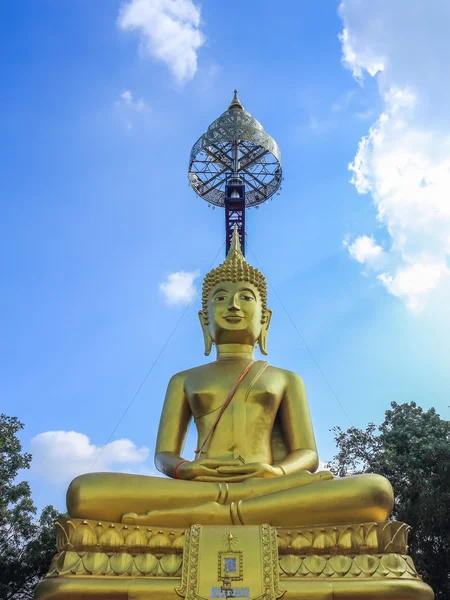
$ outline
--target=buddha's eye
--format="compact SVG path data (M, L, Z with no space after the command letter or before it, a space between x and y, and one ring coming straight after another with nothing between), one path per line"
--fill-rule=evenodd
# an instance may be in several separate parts
M223 301L227 299L227 296L223 295L219 295L214 298L216 302L217 301Z
M241 299L248 301L253 301L254 299L253 297L245 294L243 294L242 296L241 294Z

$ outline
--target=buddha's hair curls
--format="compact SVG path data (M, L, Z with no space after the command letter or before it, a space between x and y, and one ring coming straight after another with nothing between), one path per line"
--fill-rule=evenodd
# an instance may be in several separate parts
M209 294L216 284L227 281L235 282L240 281L248 282L254 285L257 289L261 297L263 311L267 310L267 283L263 274L247 262L242 253L236 228L235 230L230 248L225 261L216 268L208 272L204 279L202 289L202 311L207 317L207 307Z

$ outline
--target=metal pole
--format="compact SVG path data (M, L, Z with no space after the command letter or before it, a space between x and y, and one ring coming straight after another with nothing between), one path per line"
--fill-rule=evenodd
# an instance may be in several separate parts
M233 173L232 177L238 179L239 179L239 171L240 167L239 163L240 153L239 144L239 140L235 140L233 143L232 148L233 169Z
M226 236L226 254L228 254L235 225L237 226L242 251L245 256L245 186L240 176L240 140L235 140L232 144L231 152L232 164L232 174L226 185L225 192L225 214Z

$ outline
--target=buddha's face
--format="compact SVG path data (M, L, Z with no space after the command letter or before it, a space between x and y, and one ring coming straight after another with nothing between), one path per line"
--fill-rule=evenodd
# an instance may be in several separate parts
M220 282L211 290L208 300L208 330L213 342L217 345L229 343L255 345L260 336L266 317L263 313L261 297L257 288L252 283L242 281L234 282Z

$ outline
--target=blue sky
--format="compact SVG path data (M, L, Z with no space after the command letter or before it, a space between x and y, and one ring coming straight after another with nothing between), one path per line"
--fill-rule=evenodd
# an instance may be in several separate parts
M248 243L353 423L363 428L369 421L380 422L391 401L415 401L449 418L450 366L449 356L450 156L450 125L445 102L449 78L438 66L450 43L442 26L449 10L444 2L418 3L414 11L402 0L394 8L385 0L363 9L356 0L321 2L307 0L272 3L171 0L4 2L0 7L2 73L0 169L2 272L1 412L19 417L25 424L21 441L34 455L32 472L27 474L36 502L64 508L64 492L71 477L90 468L185 309L190 287L174 289L179 304L171 304L159 287L172 273L201 273L194 283L197 287L224 241L223 212L209 209L187 185L187 164L191 147L212 121L226 109L237 86L244 107L258 119L281 147L285 179L281 195L268 205L247 213ZM151 474L157 424L168 379L175 372L204 362L195 298L133 404L118 427L97 466ZM349 427L350 423L272 291L268 300L274 312L269 340L270 363L299 372L306 382L321 459L333 456L332 426ZM194 442L191 434L185 453L190 458Z

